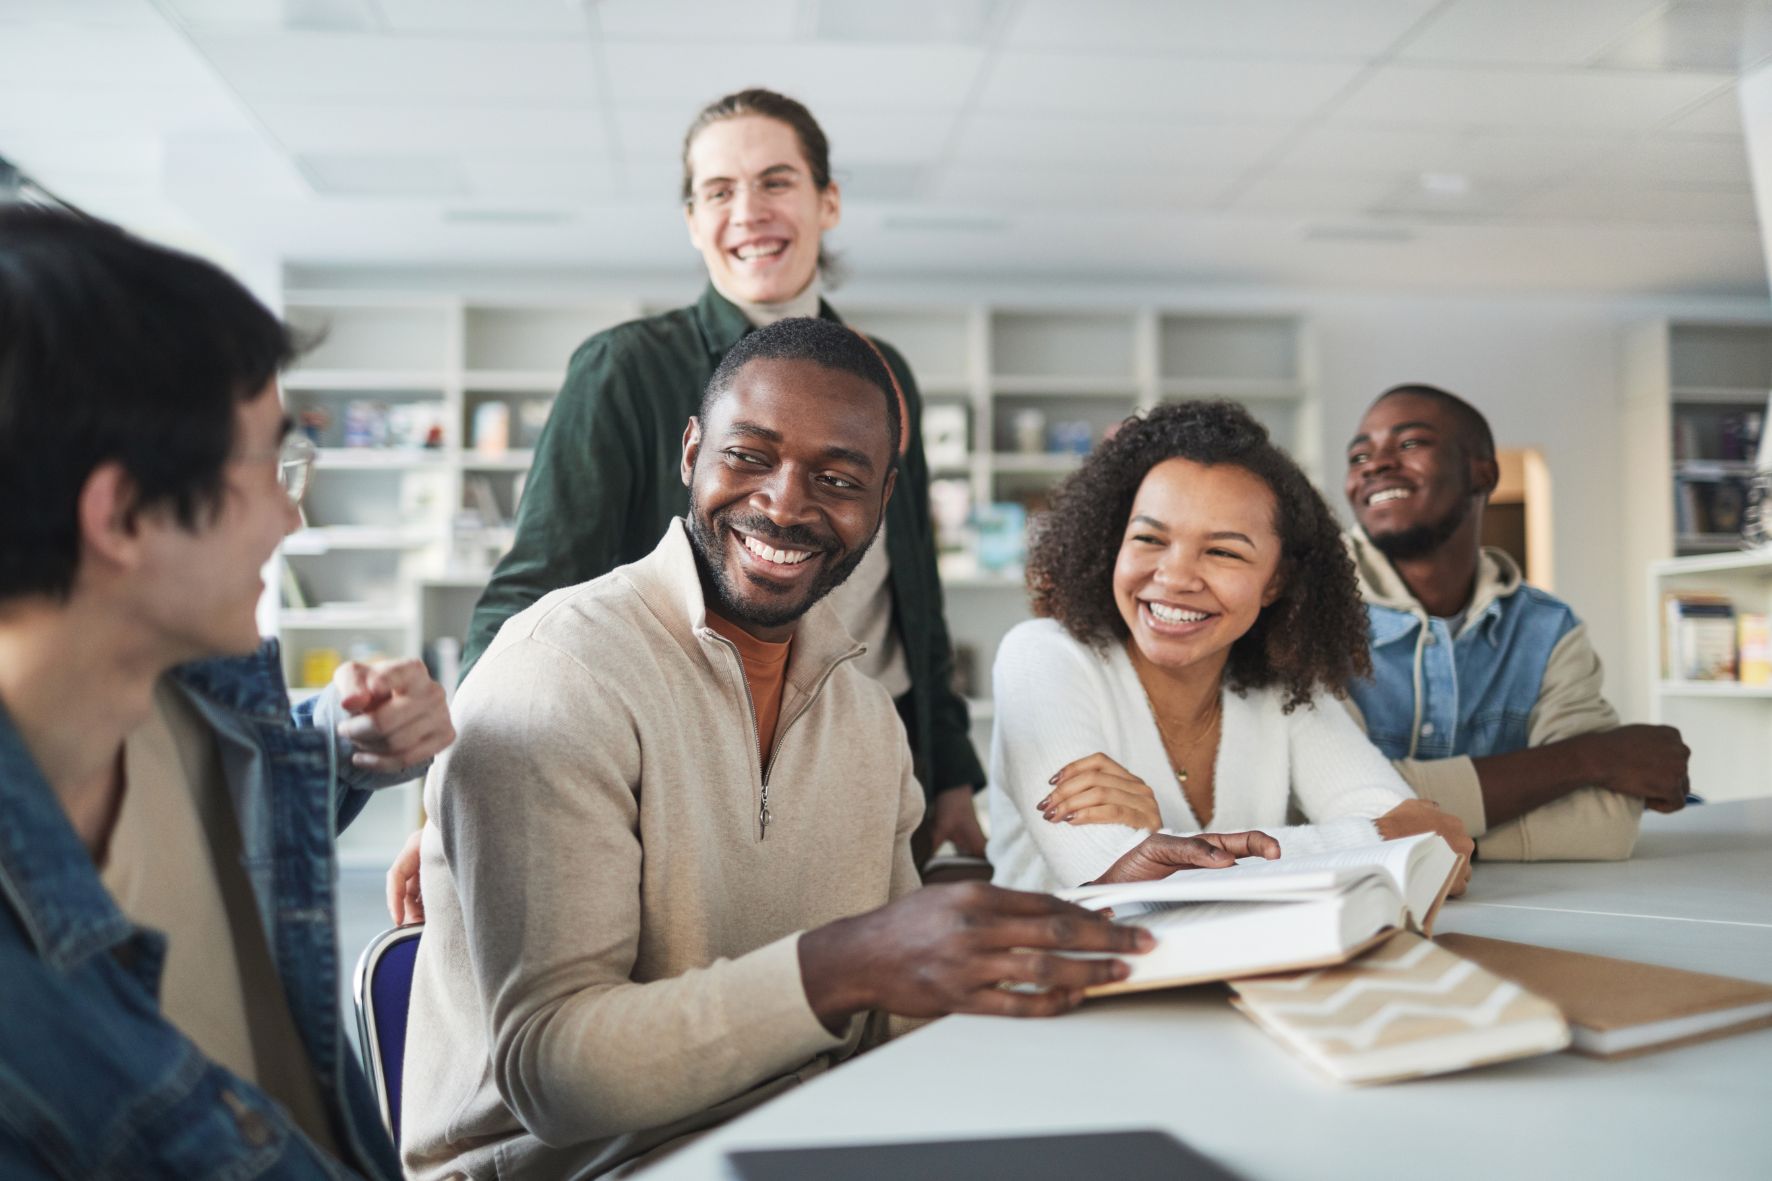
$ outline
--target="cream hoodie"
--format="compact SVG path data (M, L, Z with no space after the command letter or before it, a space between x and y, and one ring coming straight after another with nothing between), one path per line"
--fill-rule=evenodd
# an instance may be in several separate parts
M801 979L796 946L801 931L880 906L917 886L907 842L924 809L902 724L888 694L849 663L860 651L823 602L802 617L789 660L769 782L767 834L760 825L763 780L738 650L709 629L690 542L680 519L650 556L590 582L556 591L506 622L454 702L458 739L426 780L422 869L428 921L416 967L405 1070L402 1156L411 1177L592 1177L738 1113L855 1051L865 1038L862 1019L834 1038L812 1014Z

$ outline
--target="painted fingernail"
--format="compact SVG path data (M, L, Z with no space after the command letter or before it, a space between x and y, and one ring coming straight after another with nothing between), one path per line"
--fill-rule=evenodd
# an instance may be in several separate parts
M1036 807L1043 811L1049 807L1050 803L1050 795L1037 803Z
M1069 813L1064 816L1064 822L1069 823L1073 821L1076 813Z

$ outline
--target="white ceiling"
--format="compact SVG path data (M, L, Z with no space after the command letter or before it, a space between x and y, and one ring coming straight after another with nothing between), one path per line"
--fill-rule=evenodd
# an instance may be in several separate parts
M1734 87L1739 69L1761 62L1766 4L1736 0L588 0L0 0L0 153L76 204L140 227L255 258L326 264L549 265L627 271L694 270L675 199L681 130L703 102L745 85L769 85L806 100L829 131L846 207L835 241L855 272L1151 279L1343 286L1762 295L1767 286Z

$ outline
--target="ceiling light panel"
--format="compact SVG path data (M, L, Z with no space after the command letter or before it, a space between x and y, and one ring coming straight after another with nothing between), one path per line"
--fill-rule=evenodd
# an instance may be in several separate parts
M1000 55L980 102L985 110L1013 113L1036 111L1070 114L1121 114L1151 117L1184 115L1197 118L1230 120L1297 119L1309 114L1356 77L1362 67L1355 64L1244 62L1176 58L1161 54L1134 56L1009 52Z
M1382 68L1335 110L1332 119L1336 124L1472 127L1534 131L1555 130L1636 132L1653 127L1732 82L1727 76L1698 74L1644 74L1571 70L1521 70L1446 68L1396 65Z
M1430 22L1399 54L1401 60L1444 62L1578 66L1588 63L1595 55L1664 5L1666 0L1458 0L1439 11Z
M738 54L726 44L670 45L612 41L603 50L616 103L680 104L692 95L694 105L744 87L766 85L799 99L818 112L839 107L875 109L888 100L894 106L925 111L957 109L966 97L983 59L981 51L948 47L872 47L822 44L767 45ZM685 110L685 120L693 116L693 108Z
M1220 0L1100 0L1084 5L1071 0L1032 0L1022 6L1006 38L1011 47L1092 51L1107 50L1258 57L1369 58L1380 54L1434 6L1437 0L1241 0L1231 4Z
M224 78L250 101L259 98L332 102L377 99L415 102L445 100L550 103L561 105L591 105L597 96L589 47L580 42L496 41L474 38L293 34L217 34L198 37L198 44Z
M555 150L550 152L498 152L476 153L461 158L460 165L469 191L476 197L495 201L524 200L553 204L582 204L606 200L617 195L617 180L608 161L599 156Z

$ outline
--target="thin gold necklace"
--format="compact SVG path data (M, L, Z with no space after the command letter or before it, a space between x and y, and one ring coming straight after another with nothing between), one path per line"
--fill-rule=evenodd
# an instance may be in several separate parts
M1177 763L1171 753L1173 736L1164 722L1161 711L1157 708L1135 660L1133 667L1153 718L1165 747L1165 756L1176 776L1181 787L1185 789L1190 775L1185 767ZM1196 733L1190 743L1178 749L1191 752L1219 721L1222 713L1222 686L1213 699L1213 704L1205 723Z

